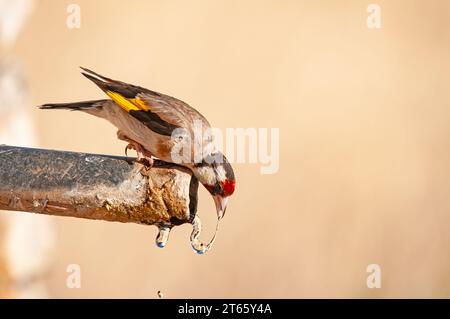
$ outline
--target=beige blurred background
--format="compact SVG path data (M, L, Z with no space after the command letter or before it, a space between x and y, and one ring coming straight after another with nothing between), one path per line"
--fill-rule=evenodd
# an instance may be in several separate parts
M280 170L274 175L261 175L259 164L235 164L238 183L213 251L203 256L194 254L189 244L190 226L186 225L174 229L167 247L161 250L155 246L156 227L54 217L57 225L54 261L46 281L50 297L123 297L156 298L158 289L168 298L235 297L276 298L333 297L450 297L450 90L450 3L446 1L375 1L381 6L382 28L374 31L366 26L368 1L138 1L86 0L70 1L40 0L12 50L26 75L31 96L28 109L35 122L37 147L123 155L124 144L115 138L115 128L108 123L81 113L37 110L35 104L103 98L102 92L79 74L78 66L85 66L105 75L178 97L196 107L217 127L280 127ZM215 215L213 202L202 188L199 213L205 223L204 239L213 233ZM366 266L373 263L381 265L382 288L368 290ZM81 6L81 29L66 28L67 7L72 2ZM66 288L67 266L75 263L81 266L81 289Z

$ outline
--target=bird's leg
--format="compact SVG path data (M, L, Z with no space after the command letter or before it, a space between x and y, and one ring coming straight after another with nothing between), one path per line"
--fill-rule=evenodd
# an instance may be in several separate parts
M119 131L117 133L117 137L121 140L128 142L128 144L125 148L125 152L126 156L129 149L135 150L137 154L137 162L147 167L152 167L153 165L153 161L152 154L142 146L142 145L135 141L127 137L123 132Z
M153 161L152 154L149 152L137 142L132 141L130 143L137 153L137 162L145 166L151 168L153 165Z

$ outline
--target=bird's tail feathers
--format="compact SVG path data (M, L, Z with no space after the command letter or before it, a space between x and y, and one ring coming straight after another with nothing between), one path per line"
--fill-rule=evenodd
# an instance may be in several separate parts
M101 106L106 102L110 100L106 100L104 99L102 100L97 100L87 101L68 103L54 103L44 104L39 106L40 109L61 109L76 110L83 111L81 110L86 110L94 108Z

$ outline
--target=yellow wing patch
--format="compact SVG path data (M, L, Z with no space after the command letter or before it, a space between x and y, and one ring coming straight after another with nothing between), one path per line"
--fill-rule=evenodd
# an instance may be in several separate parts
M110 91L109 90L105 92L109 97L117 103L121 108L127 112L129 112L133 110L137 111L141 110L148 111L150 108L142 101L138 98L129 99L116 92Z
M129 99L129 101L135 105L140 109L146 111L150 110L150 107L143 102L143 101L138 98L133 98L135 99Z

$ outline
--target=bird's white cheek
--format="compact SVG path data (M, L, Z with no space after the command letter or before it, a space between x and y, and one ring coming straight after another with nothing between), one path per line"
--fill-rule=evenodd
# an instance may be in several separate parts
M214 185L216 180L214 172L210 167L203 167L198 169L198 177L201 181L203 184Z
M217 176L217 178L220 180L218 181L222 181L226 180L226 172L223 166L218 166L216 170Z

